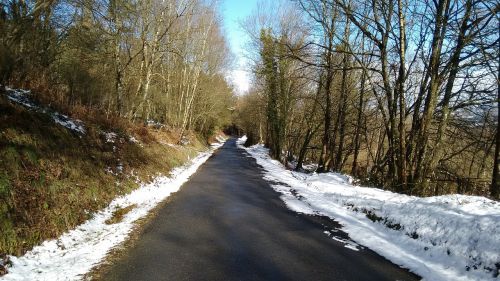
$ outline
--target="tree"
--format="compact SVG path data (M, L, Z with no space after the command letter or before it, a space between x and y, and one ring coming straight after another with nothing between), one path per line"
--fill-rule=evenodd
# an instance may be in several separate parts
M491 168L498 175L497 154L493 155L497 122L491 119L498 103L498 20L495 16L500 8L492 1L442 0L433 2L424 0L398 1L375 0L368 3L356 0L293 0L294 8L304 13L295 21L305 20L306 30L302 41L282 40L279 26L260 14L255 18L267 20L273 28L268 43L269 56L254 56L255 64L267 70L267 81L258 80L260 89L270 93L279 93L279 63L282 55L276 55L280 45L287 45L285 55L290 65L300 65L303 78L309 88L297 91L293 97L300 97L290 105L290 112L300 112L304 118L296 118L292 113L280 143L286 144L287 158L298 160L295 168L300 170L307 150L311 159L317 162L317 172L337 171L363 175L375 184L395 191L419 195L435 195L454 191L485 193L484 181L492 181L491 190L495 190L495 181L483 172ZM270 96L267 103L272 105L267 117L268 124L273 124L279 114L273 111L280 96ZM280 139L278 127L269 126L268 139ZM315 125L306 125L304 120L314 120ZM279 154L270 145L272 157ZM249 29L252 38L261 38ZM280 17L288 22L293 22L290 18ZM315 112L303 112L306 108Z
M106 116L119 116L134 122L142 122L152 119L169 124L179 132L180 138L189 130L196 128L206 133L212 131L223 122L227 122L226 114L209 122L200 122L200 116L211 116L215 113L221 113L221 106L230 107L232 91L225 80L220 78L226 71L230 58L225 38L222 33L215 3L198 0L179 1L175 0L150 0L144 1L108 0L50 1L10 1L0 3L0 83L18 87L22 86L30 88L43 99L65 109L81 106L96 112L105 112ZM102 73L110 73L110 79ZM213 93L205 89L215 89Z

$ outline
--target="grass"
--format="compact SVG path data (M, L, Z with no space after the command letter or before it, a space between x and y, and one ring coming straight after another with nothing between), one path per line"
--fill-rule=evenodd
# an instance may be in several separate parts
M125 207L120 207L113 211L112 217L105 221L105 223L109 225L118 223L122 221L124 216L130 212L132 210L138 206L135 204Z
M109 120L97 115L91 115L85 120L87 133L82 137L65 128L54 123L52 119L46 115L29 111L22 107L12 104L0 93L0 254L20 255L46 239L54 238L90 218L92 213L105 207L116 197L128 193L138 187L137 180L147 182L160 173L166 174L174 167L182 164L207 147L195 135L191 135L191 145L183 147L173 147L163 144L176 138L175 132L159 131L128 123L123 120ZM114 144L106 142L103 132L118 132L118 138ZM128 141L130 135L140 140L141 145ZM117 211L116 220L125 214L125 210ZM123 171L119 171L118 166L123 166Z

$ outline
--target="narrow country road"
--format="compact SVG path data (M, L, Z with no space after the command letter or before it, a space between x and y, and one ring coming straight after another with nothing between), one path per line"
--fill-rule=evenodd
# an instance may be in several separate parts
M157 216L146 226L138 241L101 276L102 280L286 280L419 280L419 278L367 249L353 250L325 234L324 231L339 228L338 224L326 218L302 215L288 210L278 195L262 177L262 170L244 150L237 148L235 139L231 139L211 157L168 203L159 211ZM336 235L344 240L348 236L339 230Z

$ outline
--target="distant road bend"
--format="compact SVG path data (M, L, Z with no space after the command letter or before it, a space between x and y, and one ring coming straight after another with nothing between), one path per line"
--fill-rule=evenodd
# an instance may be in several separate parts
M298 214L287 209L279 196L262 177L262 169L244 150L237 148L235 139L231 139L212 156L170 200L145 228L139 240L101 276L102 280L283 280L419 280L419 277L395 265L372 251L365 249L355 251L326 235L323 231L340 227L337 223L326 218ZM348 236L340 230L334 234L343 240Z

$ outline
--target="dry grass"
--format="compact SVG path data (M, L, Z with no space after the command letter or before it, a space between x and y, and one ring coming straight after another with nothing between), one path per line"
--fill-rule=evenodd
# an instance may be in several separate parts
M109 225L118 223L122 221L124 216L130 212L132 210L138 206L135 204L125 207L120 207L115 210L112 215L113 216L104 222Z

